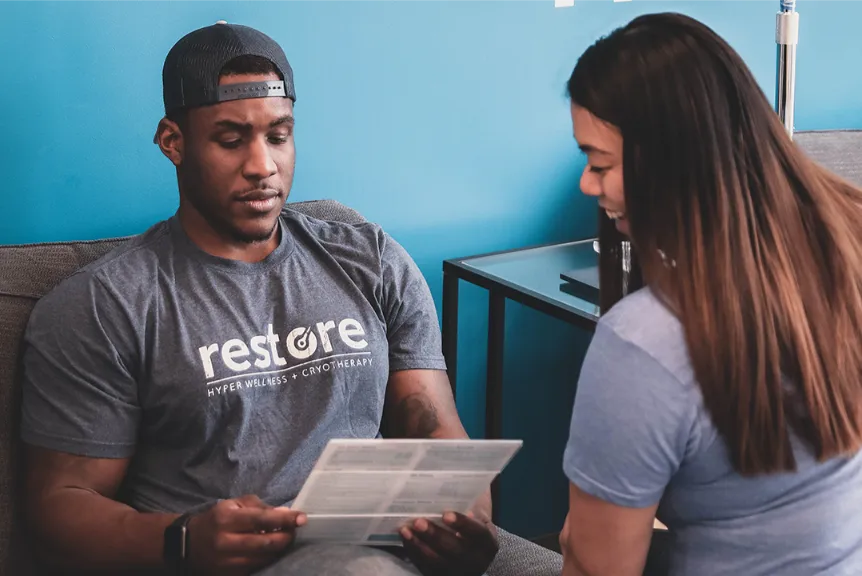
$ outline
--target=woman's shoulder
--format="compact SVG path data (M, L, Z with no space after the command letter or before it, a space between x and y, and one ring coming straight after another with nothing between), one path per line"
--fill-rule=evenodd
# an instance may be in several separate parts
M612 332L615 337L629 345L641 350L651 357L681 382L691 382L692 372L684 329L680 321L652 290L647 287L636 291L621 300L602 316L599 322L599 329Z
M620 301L600 319L580 372L572 414L569 439L564 456L564 470L570 481L589 494L620 506L643 507L658 503L667 486L699 438L699 397L689 364L681 325L649 290L641 290Z

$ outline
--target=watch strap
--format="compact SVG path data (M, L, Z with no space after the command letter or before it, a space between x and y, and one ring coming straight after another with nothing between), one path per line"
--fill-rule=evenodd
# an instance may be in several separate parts
M194 515L188 511L176 519L164 530L164 561L171 573L177 576L184 576L188 574L189 543L188 523Z

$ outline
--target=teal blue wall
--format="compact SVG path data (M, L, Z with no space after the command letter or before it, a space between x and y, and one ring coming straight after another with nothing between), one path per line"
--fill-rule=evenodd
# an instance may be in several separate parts
M575 8L555 9L551 0L516 2L350 2L0 3L0 54L5 55L0 92L4 186L0 196L0 244L80 239L136 233L176 210L174 174L151 140L160 112L160 68L172 43L188 30L222 19L261 28L282 43L296 71L298 168L292 199L337 198L385 226L415 256L440 304L442 259L536 243L588 237L594 233L593 204L578 194L577 177L582 164L571 139L564 83L578 55L597 37L644 11L677 10L710 23L740 51L771 98L775 74L774 13L778 2L641 2L579 1ZM526 439L526 447L505 474L503 526L530 536L557 529L565 515L566 485L559 468L576 377L588 335L512 304L508 310L505 434ZM862 76L858 72L860 45L849 40L862 13L862 3L801 1L802 25L799 50L797 128L862 128ZM483 429L483 389L487 298L479 288L462 287L458 406L470 434L480 436Z

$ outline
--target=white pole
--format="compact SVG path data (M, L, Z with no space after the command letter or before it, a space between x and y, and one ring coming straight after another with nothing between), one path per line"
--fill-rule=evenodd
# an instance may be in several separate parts
M798 41L799 21L799 15L795 10L796 0L780 0L780 10L776 17L777 70L776 83L776 95L775 106L781 120L792 139L794 128L795 88L796 54L796 49Z

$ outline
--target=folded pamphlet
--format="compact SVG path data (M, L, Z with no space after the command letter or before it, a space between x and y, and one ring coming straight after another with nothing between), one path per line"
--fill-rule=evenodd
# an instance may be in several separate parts
M297 530L297 541L401 546L399 529L418 518L439 519L446 511L467 512L523 445L521 440L337 439L329 442L291 507L308 515L308 522Z

